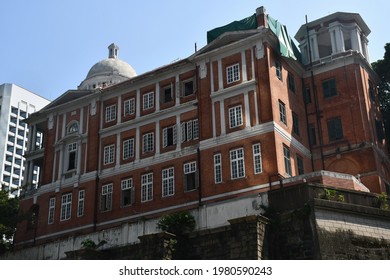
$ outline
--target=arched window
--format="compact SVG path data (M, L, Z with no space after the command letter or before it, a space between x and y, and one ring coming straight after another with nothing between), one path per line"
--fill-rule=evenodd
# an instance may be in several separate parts
M71 123L68 127L67 132L69 134L74 133L79 131L79 126L77 122L75 122Z

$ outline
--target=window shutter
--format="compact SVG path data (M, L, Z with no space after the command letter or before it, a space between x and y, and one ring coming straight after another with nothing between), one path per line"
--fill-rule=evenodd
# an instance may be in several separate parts
M187 122L187 141L192 140L193 136L193 125L192 121L193 120Z
M186 141L186 124L187 123L183 122L179 125L181 126L180 131L181 129L181 143L182 143Z
M163 131L163 148L167 147L168 138L167 133L167 128L164 128Z
M177 126L176 124L172 127L173 131L173 143L174 145L177 144Z

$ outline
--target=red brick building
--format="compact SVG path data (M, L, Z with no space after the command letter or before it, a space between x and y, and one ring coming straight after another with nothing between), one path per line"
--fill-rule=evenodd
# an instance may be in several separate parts
M229 25L210 31L208 45L187 58L140 75L133 70L116 81L100 79L117 66L111 61L95 65L79 89L66 92L49 105L28 119L32 131L40 131L44 134L43 146L36 145L31 133L26 169L27 175L40 168L39 186L28 185L20 209L31 214L31 220L20 223L15 238L16 246L40 244L71 236L84 235L136 222L143 218L152 219L173 211L198 208L238 198L265 193L283 179L308 174L314 171L325 170L353 175L373 192L383 192L390 181L382 124L376 96L377 79L368 61L366 38L370 31L358 14L336 13L302 26L296 36L302 52L302 58L286 32L285 27L265 14L264 8L259 8L254 15L240 22L240 28ZM109 59L117 59L117 46L110 45Z

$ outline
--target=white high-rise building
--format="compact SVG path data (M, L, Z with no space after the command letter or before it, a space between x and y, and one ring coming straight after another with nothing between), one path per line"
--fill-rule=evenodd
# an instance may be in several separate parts
M20 87L14 84L5 83L0 86L0 179L1 187L10 190L11 195L19 195L21 187L23 183L24 165L24 160L23 155L27 148L28 127L25 121L28 115L39 110L48 104L50 101L38 95ZM36 184L39 170L35 170L32 184ZM39 142L43 139L37 138Z

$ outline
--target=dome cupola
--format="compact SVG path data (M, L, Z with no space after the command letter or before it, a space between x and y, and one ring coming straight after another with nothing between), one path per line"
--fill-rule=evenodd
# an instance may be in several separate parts
M77 89L83 90L99 88L104 88L120 82L124 81L137 75L135 71L131 65L122 60L118 59L118 55L119 47L113 43L108 47L109 51L108 58L100 61L91 67L84 81L83 80Z

